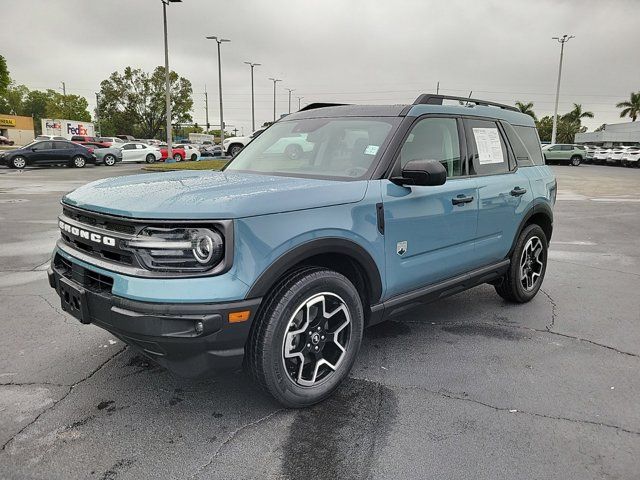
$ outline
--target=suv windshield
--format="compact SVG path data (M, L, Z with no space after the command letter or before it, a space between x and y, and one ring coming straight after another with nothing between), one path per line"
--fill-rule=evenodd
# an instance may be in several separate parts
M351 179L361 179L371 172L376 164L379 150L400 121L397 117L373 118L325 118L282 121L273 125L248 144L227 167L225 171L236 171L322 178Z

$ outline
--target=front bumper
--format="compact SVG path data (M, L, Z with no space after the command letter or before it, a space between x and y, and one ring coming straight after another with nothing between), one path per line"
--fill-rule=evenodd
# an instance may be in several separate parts
M261 301L260 298L233 302L188 304L142 302L113 295L110 291L110 279L73 263L59 263L57 255L48 272L49 282L61 298L61 305L64 310L71 312L69 301L65 299L65 290L70 283L81 294L82 323L91 323L108 331L124 342L152 358L158 363L176 374L186 377L197 377L207 373L233 369L241 366L244 354L244 347L251 325ZM248 320L240 323L228 323L230 312L250 311ZM203 326L202 331L198 332L195 325L201 321Z

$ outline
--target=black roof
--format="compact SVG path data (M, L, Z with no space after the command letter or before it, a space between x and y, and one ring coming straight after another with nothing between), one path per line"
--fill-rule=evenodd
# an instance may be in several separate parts
M304 119L309 118L336 117L398 117L407 107L407 105L344 105L324 106L327 104L322 104L315 107L312 105L306 107L300 111L286 116L281 121Z

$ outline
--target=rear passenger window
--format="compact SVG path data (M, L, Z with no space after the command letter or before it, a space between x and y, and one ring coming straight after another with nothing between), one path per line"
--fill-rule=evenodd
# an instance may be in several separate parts
M461 158L457 122L454 118L427 118L420 121L414 126L402 147L400 161L403 168L409 160L438 160L447 170L447 178L461 176L465 174Z
M537 131L534 127L512 126L522 141L528 152L530 158L533 162L534 165L545 165L545 163L542 155L540 142Z
M488 175L506 173L509 171L509 154L497 124L496 122L484 120L465 120L467 136L470 140L472 153L471 157L470 174L483 175Z

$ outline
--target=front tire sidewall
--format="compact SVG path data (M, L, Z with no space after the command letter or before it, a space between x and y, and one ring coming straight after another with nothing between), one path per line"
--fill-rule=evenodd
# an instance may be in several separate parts
M25 168L27 163L25 158L20 156L19 156L12 159L11 164L12 168L21 169Z
M233 145L229 150L230 155L233 157L234 157L238 154L239 154L243 147L239 145Z
M571 160L571 165L574 166L579 166L581 162L581 161L580 157L576 156L573 156Z
M264 351L262 360L267 388L277 400L288 407L299 408L315 404L327 398L347 376L353 365L361 344L364 322L363 308L359 294L353 285L344 276L332 271L321 270L311 273L294 284L290 290L282 293L282 298L271 312L264 312L270 316L264 319L272 324L265 332L264 344L268 346ZM309 297L322 292L334 293L343 299L351 317L351 333L344 358L337 370L324 380L311 387L302 386L293 382L286 371L282 355L283 342L289 320L298 307Z
M155 156L151 154L148 154L146 158L146 163L151 164L155 162Z

